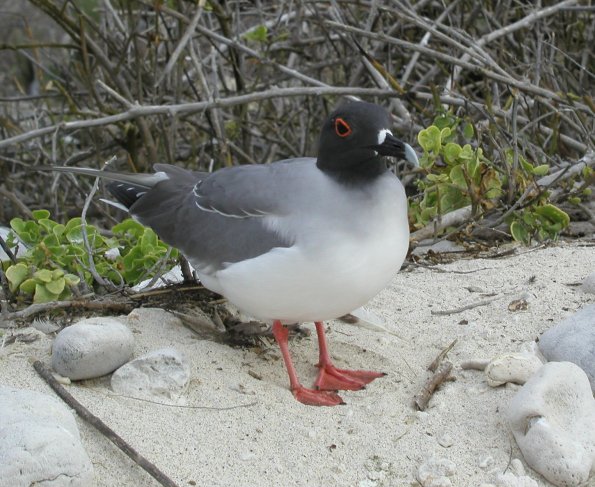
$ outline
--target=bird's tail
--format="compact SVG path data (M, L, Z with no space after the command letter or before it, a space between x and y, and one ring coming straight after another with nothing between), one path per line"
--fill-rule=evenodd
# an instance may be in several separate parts
M163 172L158 172L151 174L104 171L96 169L62 166L54 166L50 167L43 167L42 170L51 170L57 172L76 174L106 179L111 181L106 187L111 194L118 200L119 204L104 200L108 203L122 209L128 209L143 195L161 181L168 179L167 175Z

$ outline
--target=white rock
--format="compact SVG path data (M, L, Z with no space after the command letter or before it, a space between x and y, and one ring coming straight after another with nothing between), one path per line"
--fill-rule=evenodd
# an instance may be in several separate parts
M447 459L434 456L425 461L422 465L419 466L417 473L417 479L423 487L452 487L452 482L448 477L453 475L456 471L456 467L455 463Z
M111 388L117 393L138 398L177 404L188 385L190 377L190 368L184 357L176 350L171 347L150 352L127 363L114 372L111 379Z
M543 365L540 359L535 355L527 353L508 353L495 358L486 366L485 371L488 385L495 387L499 386L508 382L512 382L518 384L523 384Z
M445 448L447 448L451 447L454 443L452 436L447 433L442 433L444 434L439 435L437 439L438 444Z
M103 317L97 317L84 320L64 329L57 335L52 347L52 367L59 374L72 380L88 379L103 376L113 371L125 363L131 358L134 347L134 338L132 333L126 326L116 319Z
M568 362L551 362L542 366L527 382L511 400L506 414L511 429L527 464L557 486L569 487L581 485L595 472L595 403L587 376L578 366Z
M485 470L489 468L493 465L494 465L494 460L492 456L488 455L480 460L479 465L480 468Z
M595 303L581 309L563 321L549 329L540 337L539 348L548 361L566 361L574 363L584 370L591 384L591 389L595 392Z
M35 391L0 387L0 485L14 487L27 487L34 485L49 487L84 487L92 484L93 468L89 458L81 443L78 428L74 417L65 405L51 396Z
M537 482L533 479L529 477L524 475L518 476L511 472L507 472L503 474L498 472L495 483L496 487L539 487Z

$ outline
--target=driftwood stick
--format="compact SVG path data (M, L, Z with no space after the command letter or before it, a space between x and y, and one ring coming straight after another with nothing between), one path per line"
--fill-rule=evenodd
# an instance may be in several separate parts
M449 376L453 366L451 362L446 361L442 363L430 378L424 384L421 391L414 396L414 401L418 409L421 411L425 410L435 390L445 381L449 379Z
M80 403L61 385L57 381L49 370L41 361L37 360L32 364L37 372L64 402L74 409L79 416L89 423L113 443L129 457L162 485L166 487L177 487L176 483L168 477L127 443L99 418L93 414Z
M33 304L22 310L9 313L3 316L4 320L21 320L28 319L40 313L61 309L76 309L99 310L109 310L124 313L128 313L135 307L128 302L101 301L73 300L71 301L57 301L45 303L39 303Z

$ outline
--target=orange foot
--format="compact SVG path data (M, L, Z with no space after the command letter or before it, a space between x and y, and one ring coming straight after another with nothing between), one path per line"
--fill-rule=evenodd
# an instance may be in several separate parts
M319 365L320 369L318 377L314 385L317 389L325 391L348 390L358 390L363 389L365 385L378 378L385 376L387 374L378 372L359 370L351 370L339 369L330 364Z
M293 389L292 392L295 398L301 403L312 406L333 406L345 404L342 398L334 392L323 390L318 390L310 389L300 386Z

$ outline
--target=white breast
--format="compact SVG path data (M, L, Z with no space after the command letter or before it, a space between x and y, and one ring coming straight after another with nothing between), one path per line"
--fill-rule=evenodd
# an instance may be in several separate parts
M317 186L310 185L308 198L299 197L299 190L291 199L295 212L284 216L266 217L270 227L293 238L296 244L289 248L278 248L258 257L233 264L211 276L200 276L206 286L220 292L241 309L254 317L267 320L278 319L288 322L321 321L341 316L363 305L388 284L401 265L407 252L409 236L406 199L402 185L394 176L387 174L365 190L338 190L338 183L326 178L317 180Z

